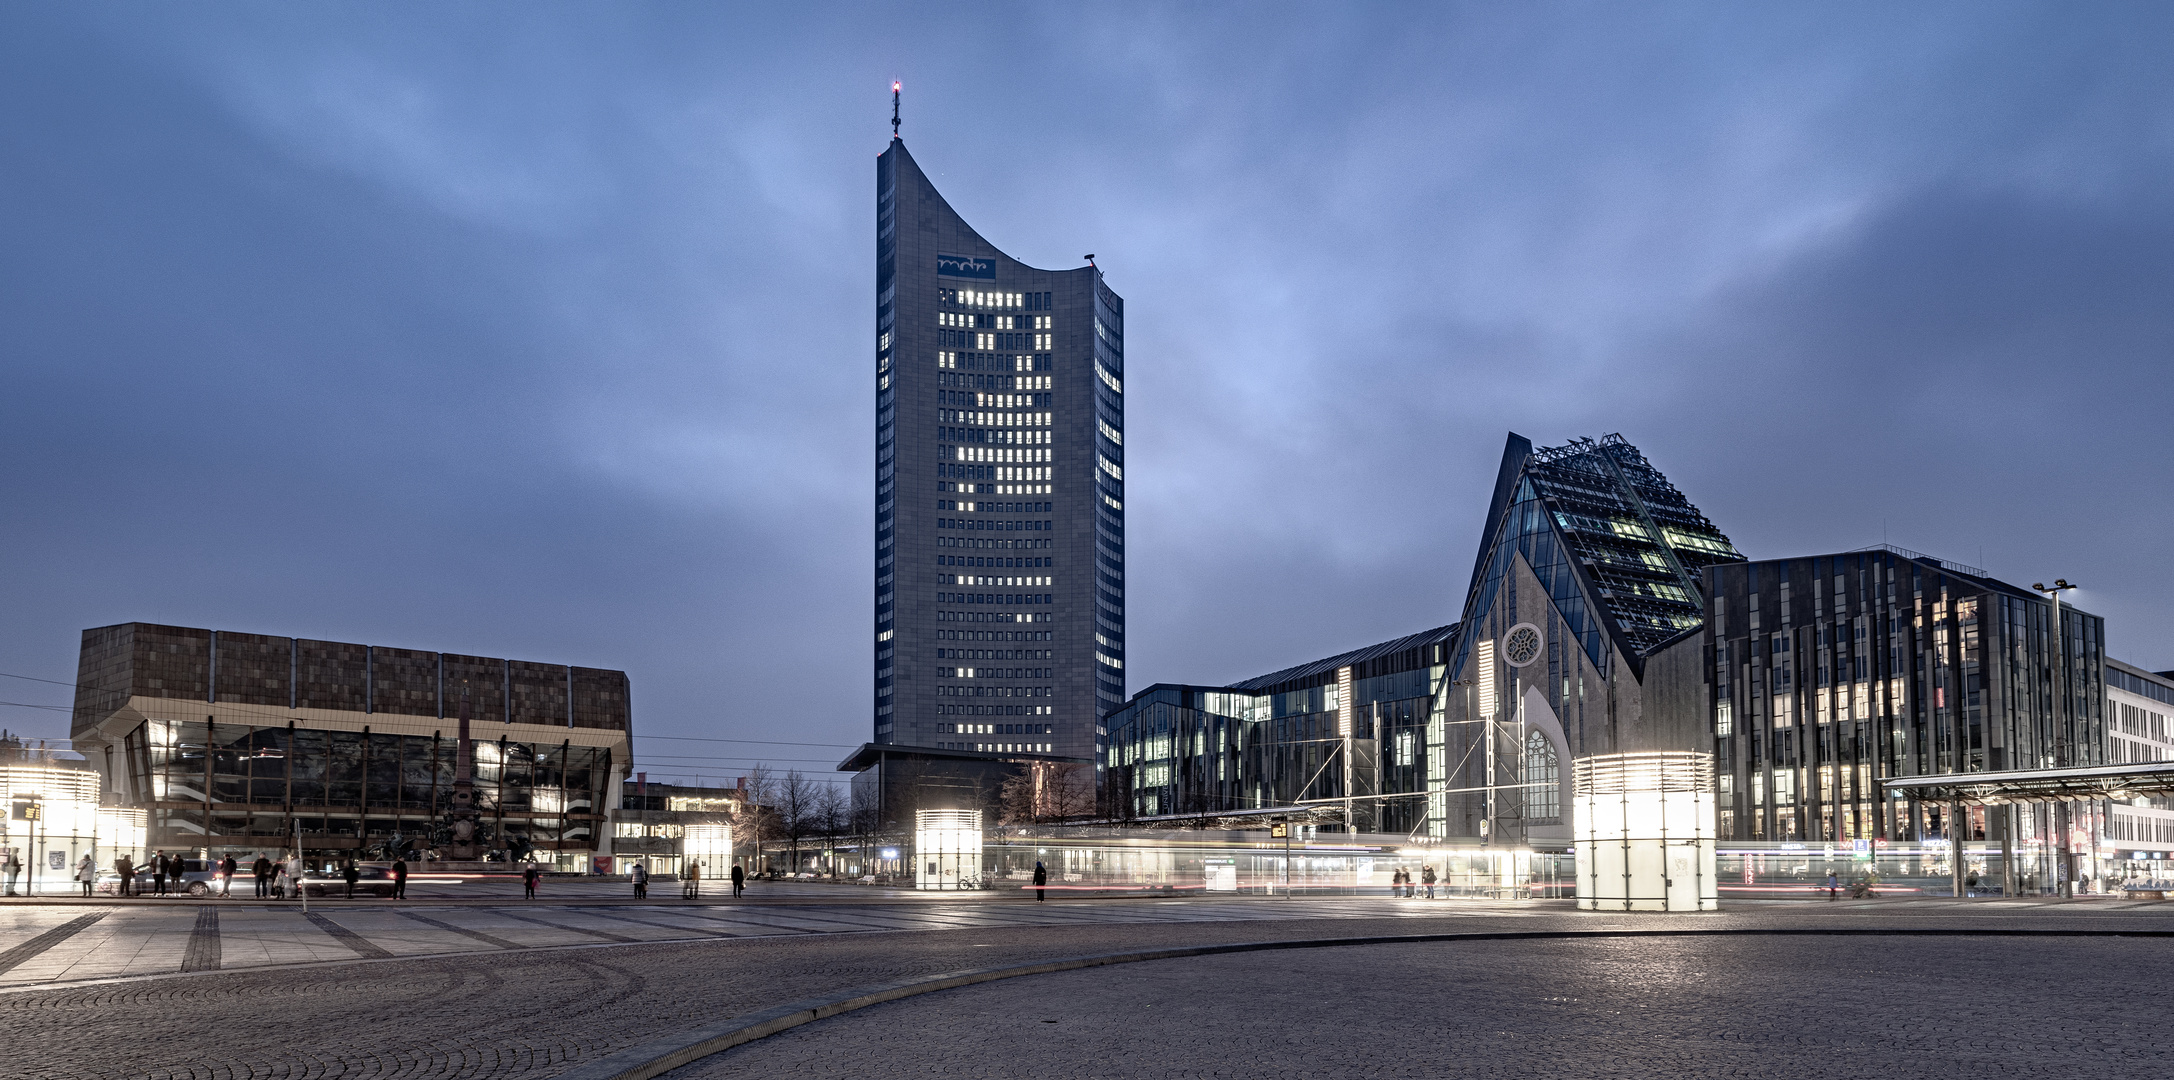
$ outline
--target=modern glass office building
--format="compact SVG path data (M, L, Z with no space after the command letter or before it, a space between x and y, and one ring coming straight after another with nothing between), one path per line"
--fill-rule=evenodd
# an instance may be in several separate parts
M952 750L1089 757L1095 744L1097 718L1125 699L1123 304L1093 265L1055 272L1029 267L994 247L950 208L896 136L877 161L876 393L873 741Z
M130 622L84 631L72 728L75 748L101 772L108 791L149 812L147 845L155 849L245 853L291 846L297 830L312 857L384 852L390 842L424 852L447 842L453 807L459 720L465 700L470 719L477 842L483 848L580 869L608 845L605 824L614 786L630 760L630 688L624 672L495 658Z
M1721 566L1709 570L1709 615L1704 643L1717 759L1719 832L1724 839L1801 841L1999 839L2000 813L1969 807L1970 822L1950 823L1948 806L1887 797L1881 781L1899 776L2104 765L2108 749L2103 619L2063 604L2056 632L2053 603L2043 595L1995 579L1982 570L1891 547ZM2036 834L2051 826L2023 809L2019 829Z
M1441 727L1434 705L1455 626L1447 626L1296 666L1223 687L1159 684L1146 688L1106 718L1107 742L1102 754L1107 815L1123 818L1200 814L1286 806L1317 800L1329 805L1350 798L1353 818L1367 831L1412 832L1424 812L1428 776L1441 769Z

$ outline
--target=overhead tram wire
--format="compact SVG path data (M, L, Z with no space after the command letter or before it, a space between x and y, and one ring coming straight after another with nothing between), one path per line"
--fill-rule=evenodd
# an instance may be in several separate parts
M837 743L742 739L707 737L671 736L629 732L630 736L645 739L726 743L735 744L853 748L863 744L856 742ZM270 706L208 702L220 711L246 718L253 717L278 721L270 726L279 726L291 718L293 710ZM3 672L0 676L81 689L104 690L91 684L73 683ZM0 701L0 705L8 705L64 712L73 712L73 706L43 705ZM181 701L192 699L162 699ZM386 713L386 715L415 715ZM555 723L541 726L560 726Z

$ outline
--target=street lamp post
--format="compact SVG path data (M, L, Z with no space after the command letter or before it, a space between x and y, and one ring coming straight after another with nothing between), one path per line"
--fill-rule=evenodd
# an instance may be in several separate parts
M2062 706L2067 697L2065 678L2068 662L2060 606L2060 593L2077 587L2062 578L2057 578L2051 587L2035 582L2031 588L2046 595L2052 604L2050 647L2054 656L2053 705L2049 718L2054 725L2055 767L2070 766L2070 748L2062 721ZM2055 803L2055 826L2059 835L2060 895L2065 898L2074 897L2075 859L2071 837L2069 803L2064 799Z

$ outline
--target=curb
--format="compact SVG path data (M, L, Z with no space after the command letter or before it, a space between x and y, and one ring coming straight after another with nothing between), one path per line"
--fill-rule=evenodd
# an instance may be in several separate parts
M711 1055L816 1021L899 999L998 980L1118 964L1246 952L1326 948L1366 945L1458 942L1694 937L1706 936L1907 937L2120 937L2174 939L2174 930L2148 930L1896 928L1715 928L1667 930L1518 931L1370 936L1247 942L1080 956L1009 966L972 969L923 978L869 985L837 994L790 1003L624 1050L557 1074L554 1080L648 1080Z

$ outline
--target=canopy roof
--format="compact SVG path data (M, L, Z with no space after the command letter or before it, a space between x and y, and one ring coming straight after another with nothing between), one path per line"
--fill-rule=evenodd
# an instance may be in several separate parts
M2174 794L2174 762L1911 776L1884 781L1887 791L1925 801L1958 801L1976 804L1993 804L2087 798L2125 799L2146 796Z

